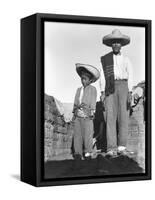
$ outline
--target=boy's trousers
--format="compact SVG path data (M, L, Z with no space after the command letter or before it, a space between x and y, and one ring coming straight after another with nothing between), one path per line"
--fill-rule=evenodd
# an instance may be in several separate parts
M125 146L126 148L128 133L128 113L127 108L128 88L128 84L127 80L115 80L115 92L106 97L105 102L105 110L106 124L107 144L107 151L115 149L119 146Z
M76 117L75 121L74 122L74 137L73 135L74 148L75 154L78 154L83 155L83 150L84 148L84 153L90 152L89 153L93 152L92 151L93 143L93 135L94 131L93 124L93 120L92 120L88 118L82 118Z

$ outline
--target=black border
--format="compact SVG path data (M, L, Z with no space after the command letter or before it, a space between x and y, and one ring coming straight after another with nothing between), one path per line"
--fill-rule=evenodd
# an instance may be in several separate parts
M37 21L36 24L36 85L36 123L36 180L36 186L66 185L71 184L101 183L106 182L126 181L145 180L151 180L151 20L128 19L112 18L99 17L85 16L63 15L49 14L36 14ZM44 179L44 118L44 22L48 21L54 22L75 23L106 25L132 26L135 27L145 27L145 57L146 55L145 64L145 69L146 73L145 77L146 85L146 121L147 121L145 129L145 133L147 133L147 137L145 137L146 152L146 172L142 174L135 174L115 175L111 175L99 177L94 177L96 176L90 177L63 178L55 179Z

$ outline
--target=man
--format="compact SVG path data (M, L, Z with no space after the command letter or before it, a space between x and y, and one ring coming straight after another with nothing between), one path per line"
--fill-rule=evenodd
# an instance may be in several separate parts
M105 116L106 124L107 146L107 155L113 156L122 155L127 155L128 152L126 148L127 143L128 129L128 114L129 106L131 101L132 83L132 78L133 76L132 71L132 67L129 58L124 56L121 51L122 47L130 43L130 39L128 36L124 35L116 28L112 33L108 35L103 38L103 44L108 45L106 46L112 47L112 52L109 53L101 57L101 61L102 65L100 82L101 94L105 99Z

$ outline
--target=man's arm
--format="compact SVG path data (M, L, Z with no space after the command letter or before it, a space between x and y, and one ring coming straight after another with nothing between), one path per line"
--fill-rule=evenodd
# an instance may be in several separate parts
M105 88L105 79L104 75L103 70L104 69L100 68L100 72L99 85L101 93L104 92Z

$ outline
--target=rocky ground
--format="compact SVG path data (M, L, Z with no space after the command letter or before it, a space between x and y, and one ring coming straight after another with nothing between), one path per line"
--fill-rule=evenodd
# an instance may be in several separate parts
M56 178L71 177L96 176L116 175L131 174L143 173L143 169L137 164L137 162L130 158L122 156L115 158L107 158L100 155L98 155L95 159L89 160L84 160L78 161L74 160L54 161L47 162L45 165L45 178Z
M47 95L45 95L45 117L44 128L45 132L44 143L44 159L46 163L46 161L57 160L66 159L70 159L72 158L71 151L72 139L73 131L73 127L72 123L68 122L66 122L64 117L57 107L58 106L62 106L60 101L55 102L55 98Z

